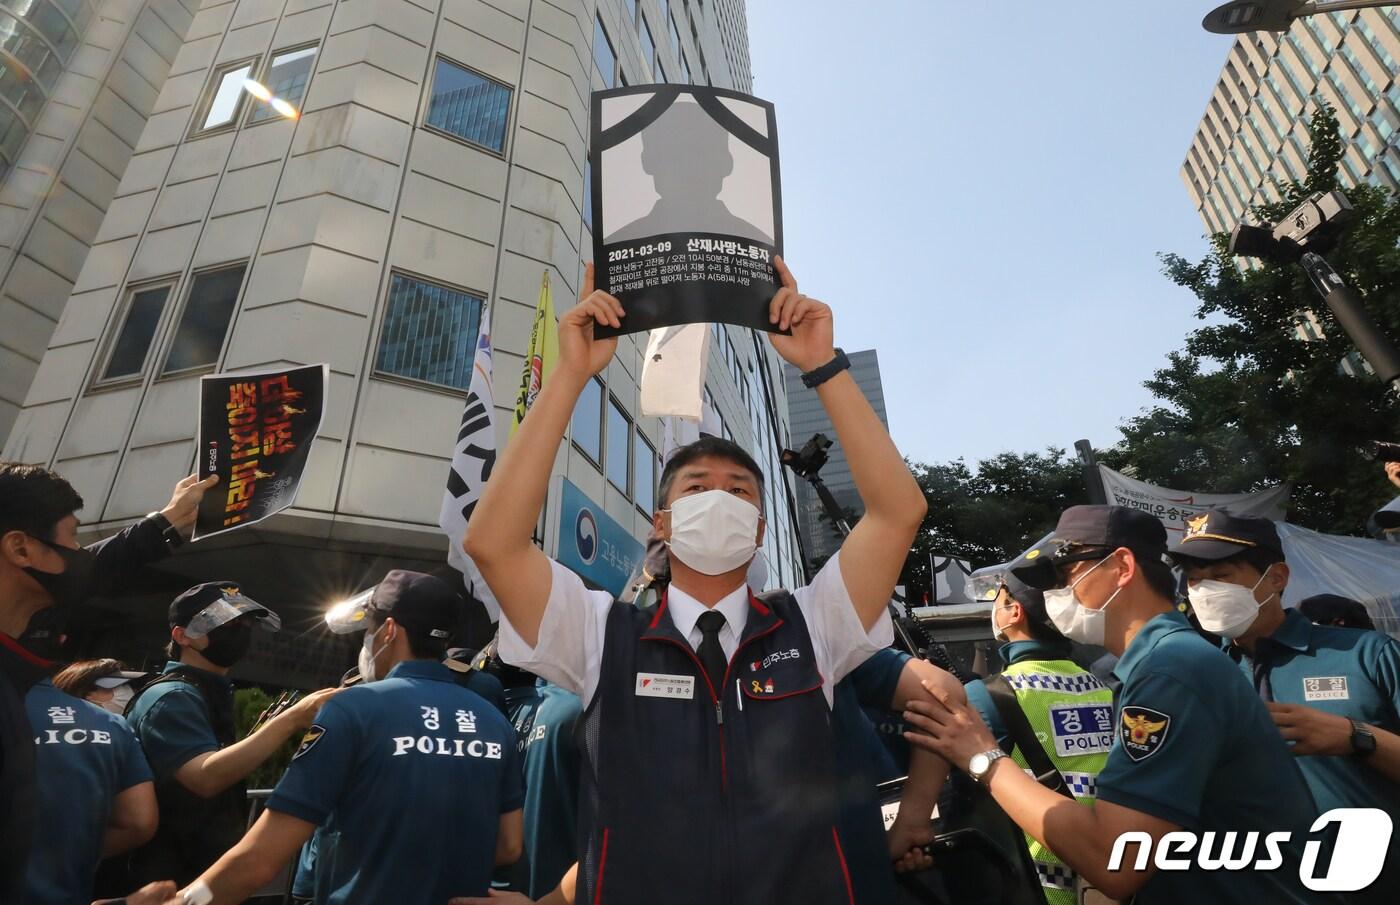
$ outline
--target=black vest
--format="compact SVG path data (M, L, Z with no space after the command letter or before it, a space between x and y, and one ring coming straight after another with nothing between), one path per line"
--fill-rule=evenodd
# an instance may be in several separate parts
M242 780L207 800L191 792L171 775L154 783L161 817L157 833L151 841L131 854L129 864L131 882L137 886L159 880L173 880L182 887L192 881L243 837L247 819L246 789ZM196 669L178 669L161 676L142 689L141 695L161 683L182 682L197 689L205 705L211 728L222 749L232 744L236 734L232 696L225 687ZM139 694L128 705L126 712L131 713Z
M854 901L837 827L837 786L831 721L805 620L793 596L780 591L752 599L744 632L720 689L713 689L693 649L672 623L665 601L644 610L616 602L609 613L598 690L578 727L582 759L580 807L580 901L602 905L837 905Z

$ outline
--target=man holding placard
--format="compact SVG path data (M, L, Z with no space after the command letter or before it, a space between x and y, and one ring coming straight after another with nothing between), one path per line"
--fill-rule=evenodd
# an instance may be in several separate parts
M846 356L833 346L831 308L800 293L790 271L776 259L782 286L768 306L768 319L774 348L816 389L843 444L867 513L809 587L755 596L744 579L764 531L761 504L765 477L748 453L729 441L708 437L675 452L663 471L654 528L671 552L671 588L656 607L638 609L586 588L577 576L547 558L531 540L561 439L582 388L613 359L617 341L595 338L595 327L622 328L623 307L614 296L594 289L589 266L580 302L560 322L560 362L484 489L463 545L502 604L501 656L580 695L585 705L579 879L586 901L696 903L851 902L850 877L839 832L830 712L834 685L893 638L886 606L926 507L922 493L880 421L849 374Z

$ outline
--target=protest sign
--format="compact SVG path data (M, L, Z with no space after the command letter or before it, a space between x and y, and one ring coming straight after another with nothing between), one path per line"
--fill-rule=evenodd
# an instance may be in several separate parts
M723 322L771 331L766 309L778 287L772 257L783 252L776 118L772 104L725 89L658 84L595 92L592 96L591 164L594 256L597 287L618 297L626 312L621 328L595 327L595 335L602 337L682 324Z
M1234 515L1280 520L1285 516L1292 485L1286 484L1257 493L1218 494L1200 493L1164 488L1131 478L1101 464L1099 468L1109 504L1139 509L1157 517L1166 528L1173 543L1187 529L1186 521L1212 509L1225 509Z
M193 537L197 540L253 524L291 506L302 478L313 439L319 428L324 412L328 365L322 364L251 373L208 375L201 378L197 470L202 478L217 474L220 482L205 495L199 507Z

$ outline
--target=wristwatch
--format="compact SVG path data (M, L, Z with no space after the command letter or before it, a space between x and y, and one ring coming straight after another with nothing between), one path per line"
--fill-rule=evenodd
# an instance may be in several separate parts
M1365 758L1374 754L1376 750L1376 739L1368 727L1357 720L1351 720L1352 731L1351 738L1352 751L1355 756Z
M967 773L971 778L980 783L984 782L991 770L992 766L997 760L1007 757L1006 753L997 747L988 751L976 754L970 759Z
M850 367L850 361L842 349L836 347L834 358L829 362L801 375L802 382L807 388L814 389Z
M183 545L185 541L177 528L159 511L148 514L147 518L154 522L161 532L162 537L169 549L173 551Z

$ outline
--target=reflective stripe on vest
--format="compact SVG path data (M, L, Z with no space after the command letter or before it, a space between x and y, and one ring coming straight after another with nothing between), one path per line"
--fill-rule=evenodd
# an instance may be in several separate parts
M1069 704L1079 707L1102 707L1108 709L1108 728L1112 730L1112 692L1090 673L1069 660L1028 660L1008 667L1002 674L1016 694L1017 700L1051 762L1064 778L1071 793L1083 804L1095 800L1097 776L1107 762L1107 752L1066 756L1058 755L1054 746L1050 709L1056 705ZM1055 854L1028 834L1027 845L1038 874L1048 905L1076 905L1075 874ZM1028 769L1028 764L1018 748L1010 754L1021 769Z

